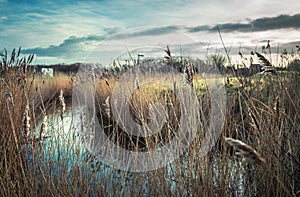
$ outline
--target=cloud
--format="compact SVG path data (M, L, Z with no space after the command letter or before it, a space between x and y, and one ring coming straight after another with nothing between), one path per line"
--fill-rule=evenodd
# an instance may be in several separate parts
M208 31L212 28L211 27L207 25L202 25L204 26L198 26L190 28L187 28L190 33L193 33L203 31Z
M119 28L105 28L106 33L102 35L91 35L80 37L72 36L64 40L61 44L57 45L52 45L46 48L40 47L25 49L22 52L25 54L34 54L38 56L53 57L72 57L82 53L87 54L87 48L93 44L91 43L98 43L109 37L110 35L114 34L120 30ZM130 30L128 34L125 31L110 38L114 40L121 39L132 38L142 36L154 36L158 35L171 33L177 30L179 28L175 26L167 26L163 27L148 28L144 30L137 29L137 31Z
M78 37L72 36L62 42L61 44L57 45L52 45L48 47L44 48L40 47L25 49L22 50L22 53L27 54L34 54L38 56L49 57L64 57L71 58L75 57L79 55L83 58L85 56L87 52L86 47L87 46L92 42L99 42L104 40L106 36L88 35L90 36L82 37Z
M1 47L11 48L22 46L24 53L32 53L50 61L57 59L70 61L76 59L80 59L90 52L97 44L112 35L111 39L116 39L106 43L111 44L109 50L119 47L120 43L129 48L127 44L136 40L136 44L155 45L177 42L181 43L181 39L176 39L184 33L191 33L188 35L195 39L210 44L205 44L212 48L221 43L215 29L217 23L222 32L228 32L223 38L228 46L235 42L244 45L254 45L248 39L268 39L275 40L281 43L298 40L298 34L295 30L299 29L299 14L292 15L299 12L300 4L295 0L289 4L278 0L274 0L271 4L267 1L255 0L247 3L247 7L235 0L222 1L218 0L185 1L177 0L172 1L168 0L164 1L155 0L147 2L141 0L115 1L99 0L77 1L69 0L56 2L31 0L25 1L18 0L14 1L0 0L0 2L5 2L5 6L0 7L0 33ZM124 31L127 27L137 27L146 25L154 27L134 30ZM274 16L274 13L290 14L267 18L263 16ZM244 20L251 15L253 20ZM264 30L277 30L269 31L267 36ZM252 31L259 31L253 35ZM276 31L284 28L284 30ZM268 9L261 9L267 7Z
M287 28L292 28L296 29L300 28L300 14L297 14L292 16L286 15L281 15L276 17L270 18L262 18L254 20L252 23L255 29L260 30L269 30Z
M209 31L214 32L217 30L217 26L223 32L235 32L233 31L241 32L262 31L291 28L294 29L299 29L300 27L300 14L296 14L294 15L280 15L276 17L265 17L256 19L251 21L247 23L226 23L218 25L212 26L199 26L187 28L189 33L193 33L203 31Z
M12 48L18 46L29 49L37 48L41 49L45 49L51 46L49 45L57 46L63 44L63 40L71 36L81 37L85 37L89 35L101 35L106 33L106 29L110 28L111 32L115 29L114 27L124 27L123 23L103 14L103 9L111 10L108 7L102 8L101 4L105 4L98 1L86 3L85 1L81 1L71 2L70 0L60 2L42 1L31 0L27 1L7 1L7 6L0 7L0 17L4 16L8 18L5 20L0 20L0 48ZM42 53L41 50L38 51Z
M160 35L167 34L174 32L180 29L180 27L178 26L173 25L169 26L155 27L151 28L145 27L145 30L144 28L140 28L136 29L137 31L128 30L130 31L130 33L126 33L126 31L122 33L118 34L113 37L115 39L121 39L137 37L144 36L156 36Z

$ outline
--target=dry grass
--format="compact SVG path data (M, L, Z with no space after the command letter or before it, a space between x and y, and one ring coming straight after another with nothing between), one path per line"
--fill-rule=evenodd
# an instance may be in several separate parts
M0 126L0 196L172 196L196 196L200 194L206 196L213 196L217 194L221 196L295 196L300 194L300 147L300 91L298 87L300 80L299 74L291 72L283 76L267 76L260 78L254 75L251 79L250 88L242 87L228 89L226 118L221 136L215 147L204 157L199 157L201 150L201 139L206 132L208 126L218 119L198 127L198 135L186 152L172 163L160 169L142 173L135 173L116 170L102 163L93 155L85 153L72 141L73 137L65 139L47 137L49 133L64 132L62 128L52 125L56 118L50 117L55 113L59 115L59 96L62 89L67 109L71 106L72 84L77 82L72 77L62 75L51 78L34 77L29 75L18 82L14 73L5 75L0 82ZM155 84L141 86L133 92L131 100L131 112L138 121L148 121L148 106L157 101L164 104L172 103L174 107L169 109L175 116L164 130L169 133L159 133L152 138L139 139L126 135L115 123L109 112L108 100L112 97L112 92L117 78L97 80L97 90L96 94L97 114L104 131L117 143L129 149L142 151L156 147L168 141L172 136L167 136L170 132L175 132L179 126L176 120L180 115L176 106L178 102L170 90ZM48 116L47 130L44 137L44 142L35 143L24 137L24 113L27 105L29 106L30 128L31 134L27 138L35 138L34 133L38 133L46 127L42 123L44 116ZM208 114L209 106L208 97L205 91L205 85L195 76L193 85L196 92L202 105L200 111L204 114ZM240 140L226 140L231 144L239 149L245 157L264 165L259 166L234 156L231 149L225 142L224 137ZM45 146L46 140L55 142L56 146ZM247 84L249 79L245 77L241 83ZM66 124L67 119L57 120ZM52 154L49 150L59 154Z

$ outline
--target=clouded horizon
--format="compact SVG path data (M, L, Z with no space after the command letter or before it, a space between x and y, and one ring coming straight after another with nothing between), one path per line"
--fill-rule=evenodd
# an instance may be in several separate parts
M194 53L206 53L208 48L214 51L221 47L221 41L218 34L217 27L220 29L225 45L233 50L229 54L236 55L236 49L253 50L268 39L274 47L274 51L277 46L292 47L300 42L299 36L300 24L300 5L297 0L292 0L288 2L280 1L253 0L248 2L236 0L223 1L217 0L187 1L189 0L161 1L156 0L147 2L141 0L135 1L82 0L77 1L71 0L54 2L41 0L20 1L0 0L0 34L1 48L13 49L21 46L23 54L36 54L34 63L45 64L83 62L88 54L96 47L112 35L117 34L113 39L123 43L122 50L126 51L126 40L130 38L136 38L136 47L149 45L149 43L158 44L165 43L167 36L181 43L169 43L187 45L194 49ZM192 38L198 46L197 50L191 43L184 43L180 37L184 34ZM153 43L154 39L158 43ZM143 26L147 28L138 28Z

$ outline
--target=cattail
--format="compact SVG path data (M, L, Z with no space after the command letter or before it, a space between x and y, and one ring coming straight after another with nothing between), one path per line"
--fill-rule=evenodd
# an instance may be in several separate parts
M59 98L60 106L61 110L60 108L60 113L61 119L63 119L63 115L65 111L66 106L63 95L63 91L61 88L60 93L60 94L58 98Z
M43 119L43 121L41 125L40 135L39 136L39 140L42 141L44 136L45 131L46 132L48 124L47 119L48 121L48 118L46 114Z
M261 157L259 153L258 153L250 146L246 144L241 141L235 139L229 138L225 138L226 143L227 143L233 147L237 152L236 153L237 155L241 155L245 158L256 163L261 165L265 165L267 164L265 158Z
M167 48L168 49L164 50L166 54L164 57L164 58L169 65L173 66L173 64L172 55L168 45L167 44Z
M23 72L26 76L27 70L27 65L26 58L24 57L22 65L23 69Z
M170 50L168 45L167 44L167 48L168 49L164 50L166 54L166 56L164 58L167 60L171 60L172 58Z
M23 117L23 127L26 140L27 139L28 139L30 132L30 122L29 109L29 105L26 105L25 110Z
M21 47L19 47L17 55L17 57L19 57L21 53Z
M15 47L12 52L9 64L11 64L15 62L15 57L16 53L15 52Z
M194 71L193 66L191 62L189 62L185 65L184 72L184 79L186 83L188 83L193 89L193 83L194 73L195 75Z
M29 56L27 60L28 65L29 64L32 63L34 56L34 54L33 54L29 55Z
M109 119L111 116L110 103L110 99L109 95L106 99L104 104L103 104L105 108L105 111Z

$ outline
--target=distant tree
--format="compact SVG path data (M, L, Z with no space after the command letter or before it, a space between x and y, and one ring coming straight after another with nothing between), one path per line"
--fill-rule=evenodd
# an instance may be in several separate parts
M288 70L295 71L300 71L300 59L295 59L290 62L289 63L287 67L288 67Z
M217 67L221 73L224 73L225 69L226 57L222 55L218 54L213 54L206 57L206 63L212 65L217 66Z

